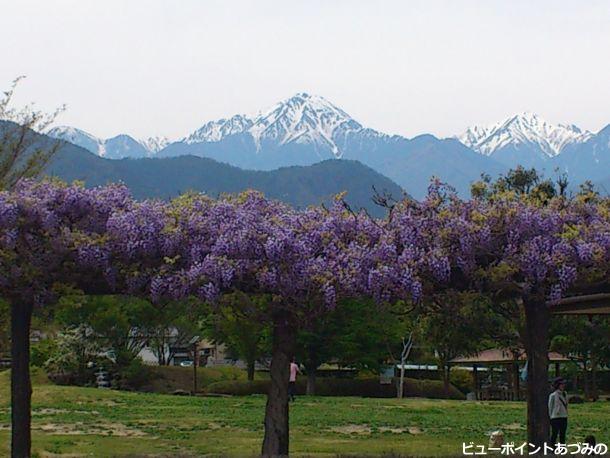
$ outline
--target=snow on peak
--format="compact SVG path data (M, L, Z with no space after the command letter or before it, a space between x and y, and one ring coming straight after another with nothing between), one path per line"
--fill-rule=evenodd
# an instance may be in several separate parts
M103 157L104 150L103 145L105 141L91 134L80 129L68 126L58 126L49 130L47 133L50 137L66 141L86 149Z
M575 125L553 124L530 112L524 112L507 118L503 121L490 126L475 126L468 129L462 134L457 137L462 143L480 153L489 156L501 148L511 145L529 145L538 147L546 156L551 157L558 155L568 144L585 142L594 134L587 131L582 131Z
M353 131L362 131L363 127L342 110L320 96L303 93L297 94L274 105L270 108L251 116L237 115L232 118L209 122L183 140L187 143L216 142L229 135L244 133L250 133L259 151L263 143L271 143L277 145L284 145L292 142L297 143L312 144L317 147L330 149L335 157L341 157L342 152L337 144L337 138Z
M352 130L359 130L363 128L346 113L322 97L305 93L299 93L294 96L278 103L266 111L258 114L250 131L258 147L265 141L273 141L279 144L285 144L293 142L300 143L312 143L317 146L324 146L330 149L336 157L341 157L342 153L336 143L335 138L339 131Z
M83 136L91 140L96 141L100 140L98 138L80 129L74 127L68 126L59 126L52 128L48 131L48 135L52 136L56 138L60 135L66 138L68 137L75 138L79 136Z
M159 136L154 136L146 139L139 140L139 143L145 148L153 155L157 153L164 148L169 145L170 141L167 137Z
M183 141L187 143L218 142L226 136L238 134L247 131L252 125L252 120L244 115L236 115L228 119L222 119L215 121L211 121L207 123L187 137Z
M120 158L153 156L159 151L169 144L169 140L164 137L152 137L145 140L136 140L127 135L123 134L107 139L100 138L82 130L68 126L58 126L49 130L47 134L51 137L58 139L64 140L73 144L81 147L101 157L105 157L113 159Z

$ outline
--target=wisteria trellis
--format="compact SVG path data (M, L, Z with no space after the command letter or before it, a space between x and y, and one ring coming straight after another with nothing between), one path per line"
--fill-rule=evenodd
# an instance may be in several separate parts
M444 290L478 290L501 300L519 299L532 320L532 328L545 325L536 321L548 315L547 304L581 287L607 288L610 271L610 204L608 199L556 199L542 206L520 198L463 201L447 193L435 182L424 202L404 201L397 205L386 220L375 220L347 208L339 201L329 209L319 207L298 211L253 192L216 199L194 194L182 196L171 202L133 200L123 186L112 186L92 189L47 182L23 182L13 193L0 193L0 294L11 302L14 317L31 314L31 306L51 304L60 284L77 287L89 293L110 292L146 297L155 302L192 296L213 302L220 295L231 290L270 294L273 298L266 318L273 322L276 341L271 393L268 402L264 454L288 452L287 362L291 351L291 336L302 320L336 306L343 296L368 296L382 304L399 300L423 305ZM13 393L14 427L29 425L29 392ZM543 367L549 335L523 336L529 353L542 346L537 367ZM13 359L25 358L27 343L13 339L21 348L14 347ZM539 441L545 430L532 431L529 438ZM534 414L541 415L538 403L528 405Z

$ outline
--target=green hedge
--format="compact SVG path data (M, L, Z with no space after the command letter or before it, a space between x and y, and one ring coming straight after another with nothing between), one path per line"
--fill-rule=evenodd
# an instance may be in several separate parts
M352 396L384 398L396 397L396 388L394 384L384 385L380 384L378 378L356 379L319 378L316 382L316 394L322 396ZM207 393L214 394L237 395L268 394L270 380L237 381L222 381L210 384L206 389ZM445 398L443 383L437 380L422 380L406 378L404 382L404 397L410 397ZM296 383L296 395L305 395L306 381L302 379ZM452 385L449 392L450 399L464 399L464 395Z
M193 388L193 367L167 366L150 366L151 376L147 383L142 387L141 391L160 393L172 393L178 390L181 390L190 392ZM237 380L246 380L246 374L244 370L229 366L224 367L197 367L198 386L199 390L204 390L210 383Z

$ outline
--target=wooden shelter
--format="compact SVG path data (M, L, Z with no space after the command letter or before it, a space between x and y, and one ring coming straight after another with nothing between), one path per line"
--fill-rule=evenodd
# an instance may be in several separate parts
M520 386L519 371L519 363L524 363L527 359L525 351L521 349L491 349L482 351L472 356L454 358L450 363L462 365L471 365L473 369L473 382L475 390L476 399L481 400L521 400L525 398L525 390ZM493 371L490 372L492 378L490 386L482 387L478 374L477 368L481 366L493 366L498 365L506 367L508 374L508 386L504 387L496 386L493 379ZM548 356L550 362L555 364L555 373L559 373L559 363L569 361L569 359L558 353L554 352L549 352Z
M452 360L450 364L472 365L475 390L477 399L497 399L516 400L525 398L525 392L520 385L519 372L519 363L525 362L527 358L524 350L498 349L490 349L468 357L459 357ZM566 297L555 303L547 303L552 314L571 315L610 315L610 293L598 293L585 295ZM477 371L477 366L498 365L507 366L510 376L508 377L509 383L508 389L500 389L492 386L487 388L481 389ZM549 363L555 363L555 375L559 376L559 363L569 361L569 359L555 352L548 352Z

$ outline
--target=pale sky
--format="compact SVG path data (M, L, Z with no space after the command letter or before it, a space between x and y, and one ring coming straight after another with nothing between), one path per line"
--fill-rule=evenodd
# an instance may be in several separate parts
M610 122L610 1L524 0L437 1L305 0L212 1L208 0L0 0L0 89L4 90L15 76L28 75L19 89L18 103L34 102L47 111L65 103L68 108L58 123L76 126L103 138L125 132L136 137L163 135L175 139L186 135L207 121L240 113L253 113L300 91L322 95L365 125L390 134L409 136L428 132L441 137L457 134L472 124L490 124L517 112L532 111L553 122L568 122L596 132Z

